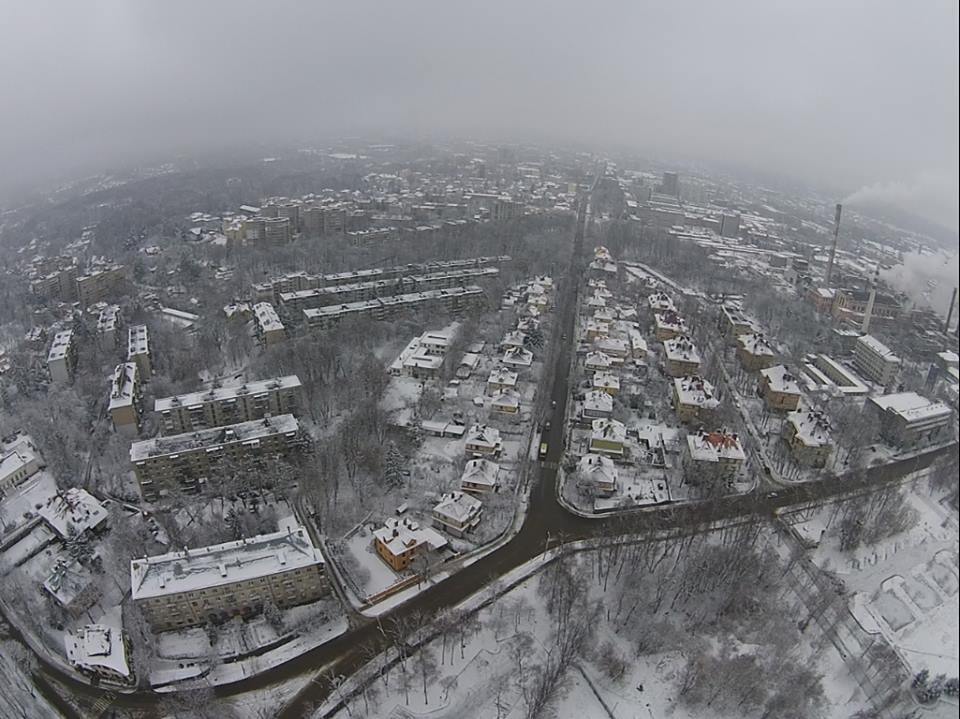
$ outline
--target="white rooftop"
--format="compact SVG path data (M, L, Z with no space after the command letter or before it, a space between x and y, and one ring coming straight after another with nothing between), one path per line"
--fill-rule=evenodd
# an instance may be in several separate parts
M944 417L948 418L951 414L951 408L941 402L930 400L914 392L904 392L869 398L872 402L885 411L894 413L908 422L933 419L938 419Z
M226 426L149 439L132 443L130 450L130 458L133 463L155 456L206 449L237 442L253 442L264 437L298 431L299 425L295 417L289 413L272 417L244 422Z
M706 380L697 375L674 378L674 387L680 404L695 406L708 409L717 407L719 403L714 386Z
M788 413L786 419L794 427L796 436L808 447L828 446L831 444L829 420L823 412L809 409L804 409Z
M721 459L744 461L746 457L739 438L736 434L730 434L723 432L709 432L703 431L686 436L691 458L697 461L717 462Z
M798 395L802 393L796 376L783 365L777 365L775 366L761 370L760 374L767 379L768 385L772 390L780 393Z
M47 498L42 507L38 509L39 516L62 538L68 536L70 525L79 533L96 528L107 520L108 512L102 503L85 490L81 488L67 488Z
M305 528L297 527L272 533L196 549L189 549L131 561L131 593L134 600L208 588L323 564L324 560L319 550L314 547Z
M243 396L257 396L284 389L294 389L302 386L297 374L269 379L258 380L238 385L217 387L185 394L155 399L154 409L158 412L167 411L177 407L192 407L214 402L227 401Z
M391 517L385 521L384 526L374 531L374 537L390 552L396 556L413 548L423 545L427 545L434 550L441 549L447 545L447 540L436 531L429 527L423 527L417 522L405 517L401 518Z
M129 677L130 671L120 622L114 622L113 627L102 624L93 624L82 627L73 632L64 632L64 641L65 651L68 661L78 668L94 672L106 670L123 677Z

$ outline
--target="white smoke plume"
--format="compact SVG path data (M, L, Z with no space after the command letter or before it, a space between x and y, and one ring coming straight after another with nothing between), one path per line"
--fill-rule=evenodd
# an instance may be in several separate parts
M960 264L957 253L949 256L943 253L929 254L912 253L904 255L903 263L881 272L881 278L897 290L905 293L918 306L930 307L943 317L946 315L952 290L958 283L958 271ZM954 320L958 310L954 309Z
M919 174L910 181L895 181L879 182L860 188L843 200L843 204L853 207L866 207L872 205L891 205L932 220L954 231L958 229L958 187L956 175L939 171L927 171Z

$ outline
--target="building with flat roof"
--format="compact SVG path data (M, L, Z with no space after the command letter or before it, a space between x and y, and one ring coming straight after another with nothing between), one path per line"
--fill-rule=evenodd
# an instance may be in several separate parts
M240 463L245 463L258 456L290 453L300 442L299 424L293 415L284 414L220 427L135 442L130 446L130 456L144 501L156 501L173 490L198 491L210 474L217 472L217 466L223 458Z
M64 611L74 618L81 616L90 607L99 600L102 595L101 586L104 578L102 574L96 574L90 569L75 561L58 560L46 580L42 584L43 588Z
M877 413L880 420L880 434L886 440L897 447L906 447L927 444L949 436L949 431L952 421L952 411L950 407L938 401L930 400L914 392L903 392L869 398L869 404Z
M274 307L270 303L260 302L253 305L254 333L260 343L266 347L286 340L286 329Z
M107 626L100 624L90 624L73 631L64 632L64 646L67 659L73 667L85 674L115 682L127 683L132 677L131 670L128 659L128 645L123 631L118 627Z
M483 302L485 295L480 287L473 285L381 297L365 301L347 303L303 310L303 315L309 328L319 330L329 329L346 319L353 318L369 318L375 320L385 320L396 316L403 311L414 309L423 309L435 306L443 307L452 313L460 312Z
M113 426L116 431L134 437L139 431L142 412L142 394L137 364L133 362L118 364L114 371L110 381L109 410Z
M794 458L800 465L810 467L824 467L829 459L833 444L830 434L831 427L828 417L821 411L809 409L803 409L788 413L782 429L783 437L789 447Z
M721 306L720 323L721 333L725 339L727 344L731 346L735 345L737 337L743 334L755 333L756 326L753 320L746 315L740 308L725 304Z
M446 352L453 340L452 336L444 332L427 332L413 338L388 368L388 372L394 376L406 376L421 379L426 379L438 377L442 370L444 364Z
M666 371L672 377L680 377L698 375L700 370L701 362L701 357L695 345L687 335L680 335L663 343L666 360Z
M867 308L870 303L871 290L867 289L856 288L836 289L831 311L835 319L839 320L858 327L862 325ZM902 308L897 298L887 293L877 292L871 308L871 322L878 324L895 320L902 314Z
M14 440L3 445L0 455L0 497L15 487L21 484L41 470L43 466L43 462L38 451L28 435L17 435Z
M108 512L102 503L83 488L72 487L49 495L37 509L37 513L49 528L61 539L67 539L73 531L78 534L97 531L106 527Z
M76 277L77 298L82 307L86 307L106 300L117 295L121 289L125 280L125 269L123 265L113 264L95 268L84 274Z
M716 409L719 405L716 391L713 385L701 377L696 375L674 378L672 396L674 408L680 421L685 422L699 421L703 419L704 412Z
M260 613L268 602L282 609L316 600L328 591L324 560L320 550L313 545L306 529L298 526L272 533L200 548L188 549L131 561L131 597L156 632L225 621L234 616L246 617Z
M776 365L760 371L760 378L758 384L759 393L763 397L768 408L777 411L792 411L797 409L802 393L796 376L783 365Z
M814 355L813 360L805 365L804 370L814 382L821 383L826 379L828 388L844 395L857 396L867 394L869 390L865 383L851 370L825 354Z
M128 331L128 361L136 363L141 381L148 381L152 375L152 368L151 351L147 326L142 324L131 326Z
M701 431L686 436L686 451L684 457L688 470L686 481L696 484L703 476L730 480L735 477L747 457L737 434L720 431Z
M618 457L624 455L626 440L626 428L623 423L611 418L599 418L592 421L589 448L590 452Z
M98 316L97 327L97 335L99 344L101 348L106 350L113 349L119 346L121 339L122 319L121 310L119 305L109 305L101 310Z
M68 329L56 333L51 344L47 358L47 367L52 381L59 383L70 383L73 379L77 361L76 340L75 335L72 329Z
M763 333L748 333L739 335L736 339L737 347L737 356L742 367L750 373L771 367L775 364L776 353L770 342L766 338Z
M661 311L654 314L654 334L657 340L662 342L673 339L686 334L688 330L685 320L677 313L673 311Z
M863 335L856 340L853 350L853 363L857 370L864 376L883 387L890 387L896 379L902 360L884 344L871 335Z
M296 374L276 378L252 381L239 385L213 388L190 393L157 399L153 410L160 415L164 434L176 434L260 419L283 414L296 414L301 404L302 385Z

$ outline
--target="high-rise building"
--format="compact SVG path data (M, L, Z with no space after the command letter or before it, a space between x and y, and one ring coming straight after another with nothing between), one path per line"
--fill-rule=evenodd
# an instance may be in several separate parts
M66 383L72 381L77 360L74 331L69 329L57 333L54 337L47 358L47 365L52 381L59 383Z
M128 333L128 361L136 363L139 371L140 380L145 381L149 380L152 375L152 366L148 331L146 325L136 325L129 328Z
M672 171L665 171L662 176L662 182L660 188L660 192L664 194L676 197L679 196L679 173Z

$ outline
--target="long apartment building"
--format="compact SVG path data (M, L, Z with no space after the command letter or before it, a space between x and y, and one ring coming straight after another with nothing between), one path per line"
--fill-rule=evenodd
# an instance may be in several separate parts
M477 286L466 286L389 296L365 301L308 309L302 312L309 328L319 330L330 329L345 319L369 317L375 320L383 320L394 316L403 311L413 309L421 309L440 306L452 312L458 312L482 303L485 296L483 290Z
M930 400L912 391L869 398L868 402L877 414L880 422L880 434L890 443L900 447L906 447L930 443L949 436L953 413L950 407L938 401Z
M155 399L154 411L160 415L163 434L176 434L243 422L284 414L295 414L301 403L302 384L296 374L272 379L260 380L230 387L223 387Z
M138 366L133 362L118 364L112 376L110 385L109 410L114 428L118 432L128 435L136 435L139 430L142 411L142 396Z
M76 279L79 274L79 266L75 258L63 256L42 259L36 266L30 280L30 284L32 293L42 298L68 302L74 302L77 297Z
M900 358L881 342L871 335L864 335L857 339L854 346L853 362L858 371L869 379L884 387L889 387L895 380L901 364Z
M301 272L290 273L253 286L254 301L281 304L281 294L343 285L354 285L382 280L389 280L414 275L444 274L459 270L476 269L492 265L501 265L512 260L508 254L499 256L486 256L456 260L436 261L379 268L372 268L325 274L312 274Z
M147 501L156 501L173 490L197 491L208 476L217 470L217 464L224 457L242 464L258 456L273 454L286 454L299 445L300 437L299 424L292 414L281 415L215 428L150 439L133 443L130 449L130 457L143 499Z
M136 363L139 371L140 379L143 381L149 380L152 375L152 364L148 331L145 324L131 326L128 331L128 351L127 353L128 361Z
M53 381L59 383L68 383L73 379L77 361L76 340L72 328L55 333L47 358L47 365L50 376Z
M178 551L131 561L131 597L155 631L164 631L222 621L234 616L246 617L260 613L268 603L285 608L313 601L324 595L328 590L324 559L303 527L292 527L285 530L207 547Z
M461 286L466 282L488 279L499 275L499 269L491 267L454 270L435 273L406 276L394 279L383 279L365 282L334 285L290 292L280 294L280 313L285 318L297 320L301 319L303 310L312 308L374 299L380 297Z

